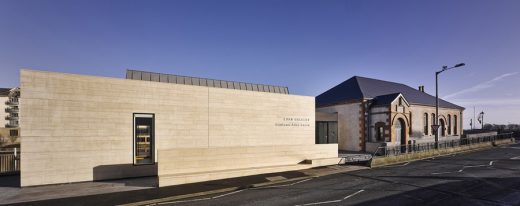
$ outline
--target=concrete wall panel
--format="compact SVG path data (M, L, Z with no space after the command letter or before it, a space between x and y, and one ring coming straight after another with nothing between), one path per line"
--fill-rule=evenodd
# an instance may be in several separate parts
M185 148L237 147L279 145L314 145L314 97L214 88L177 84L78 75L28 70L21 70L21 102L20 125L24 129L21 154L21 186L63 183L135 176L157 175L157 169L152 166L133 166L133 113L155 113L155 126L156 150Z

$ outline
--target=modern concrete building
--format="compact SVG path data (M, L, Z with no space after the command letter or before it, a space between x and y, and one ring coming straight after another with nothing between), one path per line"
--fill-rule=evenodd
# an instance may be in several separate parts
M316 111L322 114L327 113L331 115L337 115L337 132L339 148L341 150L374 152L379 146L388 145L403 145L414 143L434 142L434 135L431 127L435 122L435 97L424 92L424 87L416 89L403 84L362 77L354 76L316 97ZM464 108L441 99L439 103L439 141L459 139L462 132L462 116ZM328 134L318 127L316 139L320 139L319 134ZM329 122L334 122L333 118L329 118Z
M125 79L98 77L30 70L21 70L20 126L23 130L21 138L21 186L26 186L145 176L157 176L159 185L164 186L263 173L286 171L335 164L339 161L337 144L315 144L315 97L291 95L286 87L188 77L129 70Z
M0 132L1 140L5 144L14 144L18 143L19 131L19 109L18 100L20 96L19 88L0 88L0 105L2 105L0 112L5 112L0 121Z

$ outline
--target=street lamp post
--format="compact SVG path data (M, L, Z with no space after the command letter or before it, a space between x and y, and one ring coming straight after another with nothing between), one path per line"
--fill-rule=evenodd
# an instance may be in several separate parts
M438 111L439 107L438 88L438 75L443 72L454 68L465 66L465 64L463 63L459 63L454 66L450 67L444 66L443 65L442 70L436 72L435 80L436 86L436 106L435 121L435 125L432 125L432 127L435 133L435 147L437 150L438 146L438 129L440 125L439 124L439 118Z

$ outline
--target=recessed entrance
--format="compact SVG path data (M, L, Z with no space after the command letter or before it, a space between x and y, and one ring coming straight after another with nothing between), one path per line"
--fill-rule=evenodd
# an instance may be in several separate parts
M394 124L394 131L396 139L394 140L399 143L400 143L401 147L401 152L406 152L406 132L405 134L406 129L406 125L403 119L400 118L396 120Z
M154 114L134 114L134 164L138 165L145 164L154 164Z
M338 139L337 134L338 129L337 122L327 121L320 121L316 122L316 130L315 143L318 144L329 144L338 143Z

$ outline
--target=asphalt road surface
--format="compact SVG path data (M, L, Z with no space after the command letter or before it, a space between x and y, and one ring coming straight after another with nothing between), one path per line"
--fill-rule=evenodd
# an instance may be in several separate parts
M419 205L423 206L428 205L520 205L520 144L515 144L482 151L454 155L365 170L343 173L262 188L246 189L233 192L173 202L165 202L160 205Z

